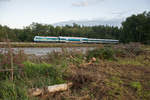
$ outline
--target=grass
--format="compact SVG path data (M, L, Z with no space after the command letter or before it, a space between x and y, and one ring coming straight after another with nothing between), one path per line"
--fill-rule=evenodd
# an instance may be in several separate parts
M145 55L141 55L139 56L138 56L134 58L119 58L117 62L119 64L128 65L141 66L145 66L149 67L150 65L150 57Z
M119 45L102 48L98 48L94 50L89 51L85 54L78 52L67 52L64 48L63 52L55 52L48 54L42 58L37 56L33 57L32 58L20 51L18 54L13 54L14 60L14 65L16 69L22 69L19 71L14 71L14 79L12 82L10 79L10 72L0 72L0 100L60 100L150 100L150 56L149 51L145 51L144 47L137 46L128 44L129 45ZM42 88L51 85L65 83L67 82L73 82L73 86L69 90L62 92L55 93L54 95L46 94L42 95L38 97L30 97L28 93L28 89L35 88ZM9 60L10 62L9 54L0 54L0 66L4 66L1 68L10 68ZM93 62L93 57L97 60Z

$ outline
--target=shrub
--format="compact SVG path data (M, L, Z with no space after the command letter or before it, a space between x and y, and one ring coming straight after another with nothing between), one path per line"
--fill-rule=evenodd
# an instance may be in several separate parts
M112 48L104 47L106 48L98 48L88 52L87 57L88 59L92 59L90 58L94 57L102 59L113 60L114 60L115 56L114 58L114 52Z
M62 71L57 66L53 66L49 64L46 63L36 64L28 61L24 63L25 67L24 71L25 75L26 76L28 80L32 81L32 84L28 85L30 86L37 87L41 87L47 85L58 84L66 82L63 80Z

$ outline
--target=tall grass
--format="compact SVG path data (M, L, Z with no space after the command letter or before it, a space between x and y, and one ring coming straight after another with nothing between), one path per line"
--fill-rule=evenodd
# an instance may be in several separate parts
M19 86L19 84L15 84L15 83L9 80L4 80L0 82L0 99L5 100L29 100L28 96L27 95L27 89L24 88L24 86Z

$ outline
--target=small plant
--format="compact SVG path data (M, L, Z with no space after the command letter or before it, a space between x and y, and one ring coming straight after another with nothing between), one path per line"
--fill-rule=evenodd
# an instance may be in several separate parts
M130 83L130 86L138 91L141 91L142 89L141 83L139 82L134 82Z
M135 89L136 92L138 96L142 98L143 96L143 91L142 86L140 82L131 82L130 85L133 89Z

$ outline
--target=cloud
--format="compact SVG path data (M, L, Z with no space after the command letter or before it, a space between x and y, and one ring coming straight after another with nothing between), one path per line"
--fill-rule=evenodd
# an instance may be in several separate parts
M121 27L119 26L121 26L121 22L123 21L123 18L117 18L119 19L114 18L110 19L107 20L102 18L97 18L99 19L85 20L77 20L79 21L75 20L65 21L52 24L55 26L62 26L69 25L73 25L73 23L75 23L82 26L89 26L102 25L117 26Z
M137 13L143 12L143 10L131 9L126 9L128 10L117 11L113 11L111 12L112 16L119 18L122 18L120 17L124 18L130 16L134 14L139 14Z
M73 6L78 7L86 7L87 6L96 4L105 0L83 0L79 2L75 2L71 5Z
M80 7L88 6L90 4L86 1L81 1L83 2L77 2L72 4L73 6Z
M130 12L131 11L127 10L125 11L115 11L111 13L115 15L119 17L120 17Z

